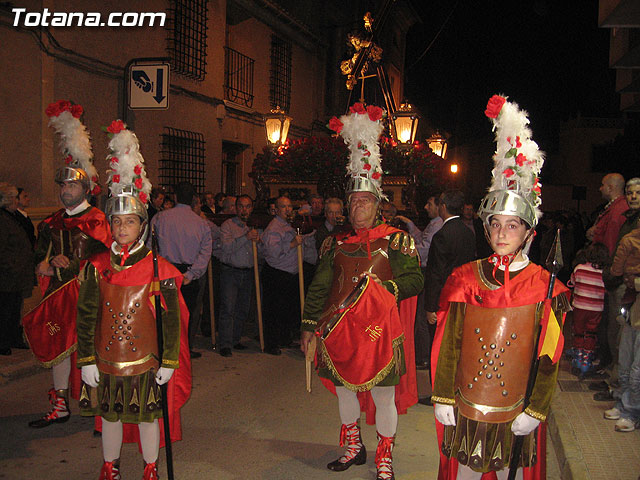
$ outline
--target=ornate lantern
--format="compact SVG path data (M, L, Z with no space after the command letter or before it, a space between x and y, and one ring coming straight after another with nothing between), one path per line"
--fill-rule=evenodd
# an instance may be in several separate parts
M444 159L446 154L447 148L447 142L446 138L441 135L437 129L434 134L427 140L428 145L434 154L438 155Z
M267 140L269 145L276 148L284 144L286 141L290 125L292 118L287 115L280 107L271 110L269 114L264 117Z
M397 111L393 113L391 117L393 125L394 136L399 145L404 146L412 145L414 142L419 120L419 116L409 103L403 102L400 106Z

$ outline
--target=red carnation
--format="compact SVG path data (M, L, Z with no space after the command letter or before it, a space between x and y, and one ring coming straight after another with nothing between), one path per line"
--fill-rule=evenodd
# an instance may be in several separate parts
M83 107L80 105L74 105L70 107L70 111L73 117L75 118L79 118L83 113Z
M120 132L126 128L122 120L114 120L108 128L107 126L107 131L113 134L116 134Z
M376 121L382 118L383 112L383 111L380 107L371 105L366 108L368 114L371 121Z
M140 177L138 177L134 182L135 187L139 189L141 189L143 184L142 178Z
M525 156L522 154L518 154L515 160L516 164L521 167L522 167L527 160L526 156Z
M68 155L65 159L65 162L68 166L73 160L73 159L72 155Z
M141 191L140 193L139 191L139 198L142 202L142 203L146 204L147 202L147 197L146 193Z
M46 114L50 117L55 116L59 116L63 112L69 110L71 106L70 102L66 100L58 100L58 101L49 105L45 111Z
M371 155L370 151L366 150L363 154L364 156L369 157Z
M375 172L372 174L372 178L377 180L378 179L382 176L381 175L379 172Z
M140 165L137 165L134 167L134 171L135 175L139 175L141 174L141 170L142 170Z
M498 95L493 95L489 100L485 111L485 115L490 118L497 118L503 106L507 99Z
M329 121L329 128L337 133L340 133L344 125L343 124L338 118L334 116Z
M520 141L520 137L518 135L516 138L516 146L517 148L521 148L522 144Z
M112 181L114 183L119 183L120 181L120 175L118 174L114 175L113 174Z
M367 163L365 163L363 167L363 169L368 171L369 170L371 169L371 165Z
M99 182L98 181L98 177L94 175L94 176L91 177L91 181L95 183Z
M349 108L350 112L358 114L365 114L366 110L363 104L359 102L358 102Z
M510 168L508 168L503 171L503 174L508 178L514 175L516 173Z
M97 183L91 191L91 194L94 196L99 196L102 191L101 186L98 184Z

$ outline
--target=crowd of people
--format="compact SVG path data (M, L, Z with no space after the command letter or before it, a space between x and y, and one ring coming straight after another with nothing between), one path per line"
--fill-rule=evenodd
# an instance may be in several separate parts
M226 358L259 342L263 353L278 356L285 348L300 349L338 400L342 454L326 468L339 472L367 461L360 425L361 410L378 433L375 461L378 480L394 479L392 456L399 415L416 402L433 405L440 448L440 478L472 479L490 471L505 479L508 469L517 469L517 478L537 478L544 473L545 422L557 377L565 317L571 321L571 336L565 343L574 374L591 380L595 400L614 402L604 415L620 433L640 428L640 306L635 302L640 286L640 177L626 181L617 172L605 175L600 190L606 203L589 219L573 212L542 212L537 176L544 161L528 131L526 114L502 97L493 96L485 112L498 132L495 162L518 161L520 179L511 168L494 170L490 191L477 205L458 190L431 192L419 217L400 211L382 192L377 139L381 130L379 111L356 103L348 114L331 122L352 152L345 198L324 198L316 193L297 206L286 195L271 199L263 212L255 212L251 196L200 193L186 180L171 187L172 194L149 183L137 139L119 120L111 124L109 190L104 212L92 205L97 177L86 153L68 144L63 149L73 159L55 173L62 208L35 227L28 216L29 192L0 182L0 300L0 355L12 355L12 349L29 348L43 365L52 368L53 386L48 392L51 410L28 425L36 429L70 420L70 395L79 400L82 414L96 417L96 430L102 432L104 462L100 479L120 479L119 457L122 441L139 441L145 466L144 479L158 478L157 461L164 430L171 425L171 439L180 440L179 408L188 398L191 386L190 361L200 357L196 335L211 336L219 354ZM55 128L61 119L84 131L73 105L59 102L47 110ZM418 399L415 370L429 370L433 395ZM21 319L23 300L31 295L37 279L44 299ZM164 400L172 406L167 420L159 407ZM534 358L529 378L521 373ZM215 309L209 309L209 291L213 292Z

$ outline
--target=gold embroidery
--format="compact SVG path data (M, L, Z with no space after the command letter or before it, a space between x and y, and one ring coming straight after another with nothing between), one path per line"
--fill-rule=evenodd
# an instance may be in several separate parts
M365 330L365 332L367 332L369 336L371 341L374 342L378 340L382 335L382 329L381 327L377 325L373 327L370 324Z
M167 367L177 369L179 366L179 361L169 360L163 360L162 363L162 365Z
M399 233L398 236L397 234L392 242L391 241L390 248L394 250L398 250L399 249L400 239L401 235Z
M393 292L396 302L398 302L399 298L399 289L397 285L393 280L389 280L388 282L392 285L394 292Z
M95 356L91 356L87 357L79 358L77 360L77 364L81 364L85 363L89 364L90 363L95 363Z
M151 353L146 356L140 359L134 361L128 362L111 362L104 359L100 357L100 361L105 364L117 367L121 369L131 366L138 365L142 364L152 359L159 360L154 354Z
M307 319L303 319L302 322L303 323L309 324L313 326L317 325L318 322L314 320Z
M455 399L451 399L443 397L436 396L432 396L431 398L432 402L434 402L447 405L455 405Z
M409 252L409 238L407 235L403 235L402 247L401 252L402 254L407 255Z
M546 415L541 414L530 409L530 407L527 407L524 411L526 414L542 422L546 421Z

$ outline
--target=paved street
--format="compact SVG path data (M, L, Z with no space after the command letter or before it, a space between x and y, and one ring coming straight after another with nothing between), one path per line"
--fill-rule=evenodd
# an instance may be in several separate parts
M337 446L340 425L335 398L314 379L314 392L308 395L304 390L304 366L302 354L288 349L280 358L261 354L254 349L225 358L206 350L193 364L194 387L191 399L182 411L183 440L174 445L175 470L177 479L329 479L375 479L375 428L366 425L362 432L369 454L366 466L353 467L344 473L331 473L324 466L335 458L340 450ZM96 479L102 462L100 439L92 436L92 420L74 415L68 423L39 430L28 429L26 423L46 410L46 391L51 381L49 371L30 368L29 374L20 379L0 382L1 413L0 426L0 479L44 478ZM398 480L433 479L437 477L437 455L432 407L417 405L400 418L397 444L393 455ZM122 479L142 478L142 460L134 445L125 445L122 452ZM28 351L19 351L12 359L33 364ZM559 478L554 459L550 458L549 479ZM0 363L0 371L9 369L9 357L4 357ZM160 477L167 479L163 459ZM75 401L72 410L77 413Z

